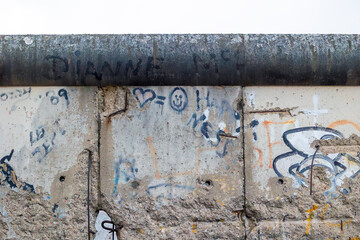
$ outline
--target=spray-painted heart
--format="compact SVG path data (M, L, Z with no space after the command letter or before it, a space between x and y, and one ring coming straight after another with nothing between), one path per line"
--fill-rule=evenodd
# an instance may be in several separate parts
M134 90L133 88L133 93L138 101L139 101L140 105L140 107L142 107L148 102L153 100L156 96L155 92L153 90L149 89L135 88Z

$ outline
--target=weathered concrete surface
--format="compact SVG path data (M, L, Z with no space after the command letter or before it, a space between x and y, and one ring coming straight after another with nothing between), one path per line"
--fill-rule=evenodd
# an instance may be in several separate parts
M248 237L252 239L275 239L347 239L359 236L359 210L360 204L359 197L360 191L359 176L360 164L358 152L348 151L357 148L357 143L353 134L359 135L360 127L358 105L359 100L359 88L333 87L249 87L244 90L244 111L246 175L246 209ZM311 164L314 155L313 194L309 195ZM320 143L326 146L328 152L323 152L322 147L316 152L315 146Z
M117 234L117 239L325 239L359 239L360 177L359 143L360 133L359 89L344 87L174 87L161 87L52 88L0 88L0 131L2 135L0 157L0 239L87 239L87 181L89 149L92 153L90 209L92 231L100 238L111 236L101 226L101 220L111 219L117 227L124 226ZM314 155L313 194L310 196L310 167Z
M207 35L188 35L48 35L0 36L0 86L48 85L108 86L110 85L127 86L180 85L236 85L240 86L251 85L358 85L360 77L360 40L359 35L253 35L249 34Z
M120 234L121 239L178 239L182 236L188 239L238 239L244 237L244 224L239 217L243 209L243 170L241 116L238 107L241 102L241 87L130 87L128 88L105 88L101 90L101 182L102 206L116 224L125 224Z
M92 193L91 197L92 208L97 206L97 180L98 172L97 147L98 143L97 130L97 116L98 112L97 95L97 88L61 88L57 87L45 88L0 88L0 114L2 118L0 124L1 139L0 182L0 239L87 239L87 213L86 209L88 153L87 149L91 150L94 160L91 181Z

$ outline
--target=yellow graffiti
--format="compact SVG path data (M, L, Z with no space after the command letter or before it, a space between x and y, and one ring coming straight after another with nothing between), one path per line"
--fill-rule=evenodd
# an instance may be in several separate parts
M345 222L337 224L329 223L325 222L324 217L324 213L329 206L329 204L327 204L323 209L320 216L322 222L330 227L336 227L341 228L341 225L344 226L350 223L351 223L352 220L351 219Z
M307 227L306 234L308 235L310 231L310 229L311 221L314 215L315 211L318 207L317 205L313 205L313 207L305 212L310 214L309 215L309 216L307 220L305 220L309 223L307 223Z

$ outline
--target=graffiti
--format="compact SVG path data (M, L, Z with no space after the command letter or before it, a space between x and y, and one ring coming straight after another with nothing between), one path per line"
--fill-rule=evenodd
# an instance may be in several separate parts
M108 60L97 62L90 59L81 59L81 51L78 50L74 52L75 57L72 59L56 55L51 55L45 56L45 61L48 65L50 67L44 70L43 76L48 79L57 80L64 78L69 72L74 72L79 79L80 77L83 82L89 77L93 77L95 80L100 81L109 78L119 77L130 78L144 73L147 78L156 77L161 77L165 73L157 71L161 70L161 63L164 62L164 58L150 56L145 60L145 64L143 64L144 60L140 58L135 61L131 60L131 59L123 61L117 60L109 62ZM70 64L71 59L76 64ZM112 66L110 63L112 62L116 63Z
M326 225L330 227L342 229L345 226L351 223L352 221L352 219L350 219L346 221L342 222L338 224L333 224L335 223L328 222L324 220L324 214L327 209L330 205L328 204L326 204L323 209L320 215L321 222Z
M12 149L9 155L4 156L0 161L0 174L1 172L0 179L0 185L2 185L6 184L10 186L10 188L16 188L21 189L27 191L34 192L34 188L33 185L31 185L25 182L21 182L18 178L14 170L13 169L7 162L11 162L10 161L14 153L14 149Z
M162 183L154 185L149 185L146 191L147 195L150 196L154 197L155 201L156 206L166 205L168 204L168 200L172 199L176 199L195 190L195 188L191 186L178 184L170 183ZM173 201L176 203L176 200Z
M181 192L193 191L195 188L190 186L177 184L165 183L149 186L148 187L146 191L148 195L154 196L156 199L156 204L162 204L161 199L171 199L176 198L181 195Z
M132 180L137 180L136 175L138 171L138 168L135 167L136 160L134 159L130 159L130 160L119 157L119 161L115 163L115 184L117 185L121 179L121 182L126 183Z
M41 126L39 127L37 127L39 128L34 131L36 132L32 131L30 133L30 140L31 146L35 143L37 142L44 137L45 133L45 131L43 127Z
M255 167L259 162L259 167L263 167L263 154L261 149L254 147L254 150L258 152L258 159L252 167Z
M54 204L53 208L52 209L53 214L54 214L53 216L61 219L62 218L66 216L66 212L65 208L61 207L57 204Z
M46 131L44 127L43 126L39 126L35 131L31 131L29 135L30 139L30 146L34 146L32 152L31 151L32 156L38 155L38 161L41 162L53 149L55 145L56 145L55 140L58 135L65 135L66 131L60 128L58 120L57 122L56 120L54 125L58 127L57 131L51 132Z
M151 102L154 98L155 100L156 95L154 91L150 89L147 89L145 90L141 88L137 88L133 89L133 94L139 103L141 108L142 107L148 102Z
M183 88L179 87L175 87L171 92L169 97L170 107L174 110L180 113L181 112L187 107L188 103L188 99L186 91Z
M147 190L147 194L148 192L149 196L154 189L163 188L174 188L185 189L191 191L192 191L196 188L189 186L176 184L166 183L162 183L157 185L151 186L149 186ZM172 194L170 193L171 194L167 197L169 198L173 198Z
M232 144L233 148L234 146L234 142L231 140L226 140L225 144L224 142L223 152L221 154L217 149L216 153L218 157L219 156L220 158L224 158L228 153L227 148L228 144Z
M216 58L216 54L212 53L209 54L210 58L208 62L207 62L204 60L198 55L194 53L193 56L193 61L195 68L196 73L199 73L200 66L201 66L206 70L210 70L212 64L214 67L214 71L215 73L219 73L217 60ZM231 60L227 57L224 55L230 51L228 50L224 50L221 52L221 56L223 60L227 61Z
M239 136L241 123L240 120L240 114L232 108L230 104L226 100L218 101L214 98L210 101L210 91L207 91L206 97L201 98L199 90L196 90L197 102L197 110L200 110L200 104L203 100L205 102L204 106L206 107L205 111L198 117L198 112L193 113L188 122L187 126L192 123L191 127L195 130L199 125L199 129L203 137L209 142L212 147L218 147L222 141L222 137L228 137L235 138ZM233 140L226 139L222 151L216 151L217 155L222 158L228 154L227 148L230 143L233 147L234 145ZM215 115L211 123L209 115L213 112ZM227 128L232 129L231 133L227 132ZM226 125L225 118L228 122L229 126Z
M270 129L270 125L283 125L292 124L296 121L292 120L288 120L290 121L280 122L264 121L262 124L265 126L266 130L268 143L269 159L269 168L273 168L273 162L272 164L273 159L272 155L273 151L273 146L282 143L281 141L272 142L271 138Z
M155 93L156 92L151 89L145 89L145 90L141 88L137 88L133 89L133 94L138 102L139 102L139 105L142 109L146 103L151 102L154 100L155 104L158 104L161 108L161 113L163 113L163 110L164 102L166 98L165 96L160 96Z
M0 97L1 101L5 101L14 99L18 99L22 98L27 97L29 96L31 92L31 88L29 87L30 88L17 89L13 91L0 93Z
M52 105L57 105L59 102L61 97L63 97L66 102L67 106L70 104L68 97L67 92L65 89L61 89L57 92L57 96L53 90L47 91L45 95L50 98L50 101ZM39 96L40 98L42 97L40 96Z
M350 154L344 153L334 153L326 155L319 153L315 153L315 149L311 148L311 143L315 140L338 139L344 138L341 132L330 128L313 126L311 127L305 127L288 130L283 133L283 140L285 144L291 151L282 154L276 157L273 162L273 168L278 177L282 177L290 175L295 181L296 184L307 187L305 179L300 176L308 175L311 168L311 161L314 156L314 167L321 167L328 171L330 174L331 188L325 192L326 197L331 193L335 192L338 185L338 181L341 181L341 177L348 171L347 167L340 162L344 158L359 165L359 160L353 158ZM360 172L358 169L355 173L350 176L352 178L356 177ZM346 193L346 188L341 192Z
M250 127L253 129L257 126L259 125L259 122L255 119L250 123ZM253 137L254 141L257 141L257 135L255 131L253 130Z
M201 101L205 101L206 102L205 106L208 107L213 107L217 105L216 99L214 97L211 101L210 98L210 91L207 91L207 93L205 97L200 97L200 91L198 90L196 90L196 97L197 107L197 111L201 110L200 109L200 103Z
M157 179L171 177L176 176L187 175L191 175L192 173L192 171L181 172L174 174L164 175L160 175L157 159L157 152L154 146L153 145L153 139L152 137L148 137L147 140L150 154L153 161L153 165L155 170L155 178Z
M120 156L118 161L115 164L115 174L114 187L113 194L116 195L118 186L120 183L125 184L129 182L129 181L133 181L138 180L136 176L138 172L138 168L135 167L136 161L135 159L126 159ZM138 186L138 182L136 187L136 183L134 181L132 185L135 188L139 187Z
M307 221L307 226L306 233L308 236L310 232L311 222L313 218L315 212L318 207L317 205L313 205L313 207L308 210L306 210L306 213L310 214L309 215L309 216L306 221Z
M64 75L66 73L69 71L69 61L68 59L53 55L44 56L46 61L51 61L51 70L48 72L44 73L44 77L51 79L57 80L61 79Z

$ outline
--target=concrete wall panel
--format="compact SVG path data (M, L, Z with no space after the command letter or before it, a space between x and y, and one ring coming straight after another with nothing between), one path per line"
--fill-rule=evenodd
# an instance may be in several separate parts
M113 210L108 212L114 222L124 222L125 226L121 234L127 238L175 238L184 233L191 238L241 238L244 234L244 227L238 216L243 207L243 175L241 117L238 106L241 101L241 87L132 87L130 88L106 88L102 90L101 163L101 191L104 196L103 202L107 208Z
M249 236L277 232L276 236L271 234L261 239L277 239L284 236L285 232L291 233L287 238L294 239L325 239L317 237L323 236L327 239L343 239L356 236L359 232L358 227L359 218L358 210L360 206L358 199L360 187L358 174L360 169L359 158L359 149L360 114L358 106L359 99L359 88L311 87L248 87L244 91L246 181L246 210L248 218ZM311 163L314 157L314 162L312 188L313 192L310 196L310 181ZM270 226L278 223L277 230L265 230ZM295 223L289 225L287 221Z
M60 88L27 87L23 88L0 88L0 113L1 117L0 128L1 137L0 142L1 147L0 174L0 226L0 239L85 239L87 234L85 230L87 215L86 209L88 152L83 149L90 149L96 153L98 139L97 134L97 88ZM83 231L75 231L78 226Z

